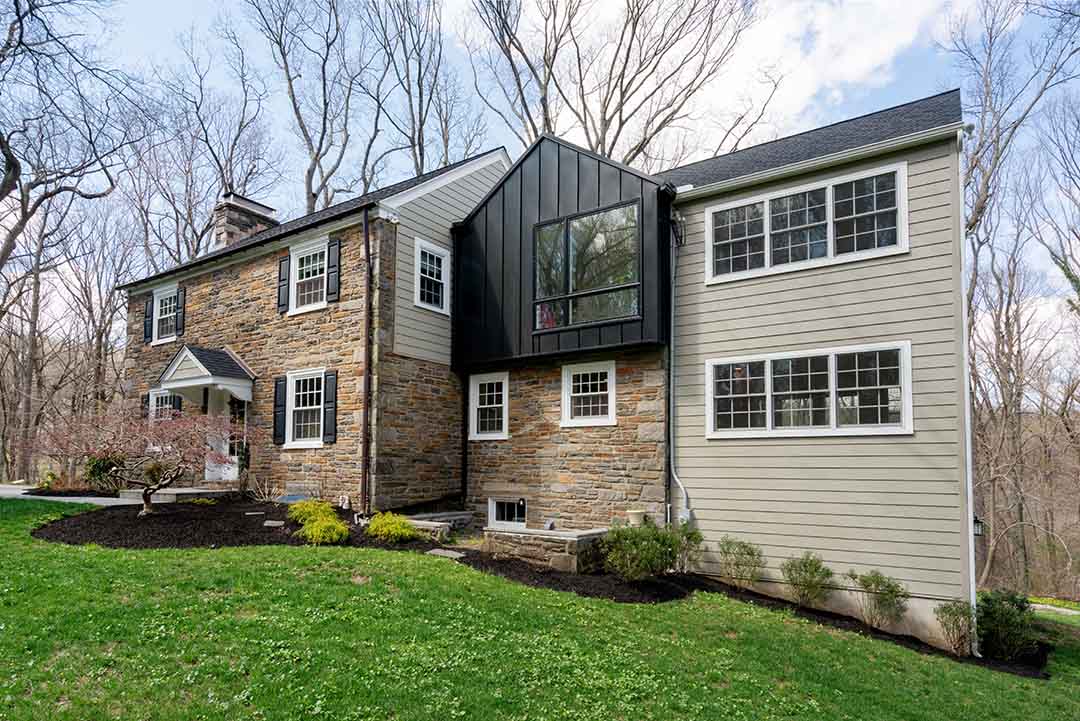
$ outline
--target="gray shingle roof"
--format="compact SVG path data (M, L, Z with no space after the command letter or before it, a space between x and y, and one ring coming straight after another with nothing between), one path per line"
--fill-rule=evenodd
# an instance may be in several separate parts
M274 240L329 221L335 220L374 205L378 202L435 178L464 164L497 152L504 151L504 147L498 147L424 174L413 177L301 217L285 222L221 249L207 253L167 270L121 285L118 289L124 289L150 281L162 279L171 275Z
M187 350L203 365L212 376L250 380L255 380L254 376L244 369L229 352L223 349L216 349L206 348L190 345L185 345L177 352L177 356ZM173 359L166 365L166 370L172 365Z
M960 90L957 89L897 106L705 160L674 168L658 174L663 180L678 186L692 185L700 187L828 155L954 123L962 119Z

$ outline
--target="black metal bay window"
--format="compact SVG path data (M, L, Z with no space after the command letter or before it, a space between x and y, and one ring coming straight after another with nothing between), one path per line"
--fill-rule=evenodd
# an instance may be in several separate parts
M535 233L535 329L544 330L630 317L639 315L640 271L639 203L635 202L568 218L538 226Z

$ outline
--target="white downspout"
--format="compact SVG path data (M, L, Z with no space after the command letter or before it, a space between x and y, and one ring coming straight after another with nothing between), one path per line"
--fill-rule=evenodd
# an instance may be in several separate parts
M668 408L668 441L671 477L682 493L683 504L679 514L679 523L688 522L692 519L689 494L678 474L677 465L676 438L676 310L678 251L683 242L679 225L681 218L674 211L672 215L671 246L671 276L670 309ZM667 510L668 523L672 522L670 503Z

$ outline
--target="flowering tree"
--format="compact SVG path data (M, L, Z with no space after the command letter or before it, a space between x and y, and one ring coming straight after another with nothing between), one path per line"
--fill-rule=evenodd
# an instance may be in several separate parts
M153 513L152 495L184 478L200 477L208 464L226 465L234 460L227 454L230 439L246 438L249 445L255 428L246 429L223 416L158 409L150 419L141 412L126 409L100 422L59 422L47 431L47 442L50 455L94 466L108 479L119 485L142 488L143 506L140 517Z

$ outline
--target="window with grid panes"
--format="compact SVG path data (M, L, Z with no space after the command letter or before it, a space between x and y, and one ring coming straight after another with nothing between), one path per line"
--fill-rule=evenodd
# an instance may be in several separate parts
M173 337L176 333L176 320L178 305L178 297L176 292L168 295L164 295L157 298L157 308L156 327L158 339L164 339Z
M323 378L321 374L312 376L293 378L292 436L292 440L318 440L322 438Z
M300 308L324 302L325 296L326 264L326 253L324 249L296 256L295 307Z
M420 301L424 304L444 308L443 258L422 248L420 254Z
M890 172L874 176L833 185L834 228L836 255L898 245L896 172Z
M576 372L571 375L571 388L570 392L571 406L571 418L601 418L610 416L609 399L609 375L607 370L595 370L583 372Z
M714 422L714 429L733 429L766 428L767 400L765 382L765 361L716 365L713 370Z
M480 382L478 386L476 414L476 429L479 434L488 434L504 432L503 421L504 390L503 381Z
M764 201L718 211L713 214L713 275L716 276L765 267Z
M773 428L830 426L830 396L829 355L774 360L770 362L772 395Z
M772 266L826 257L828 253L826 189L824 187L769 200L770 228L769 237Z
M844 353L836 355L837 422L838 426L897 425L902 423L903 395L901 381L901 355L898 349Z

